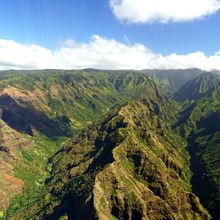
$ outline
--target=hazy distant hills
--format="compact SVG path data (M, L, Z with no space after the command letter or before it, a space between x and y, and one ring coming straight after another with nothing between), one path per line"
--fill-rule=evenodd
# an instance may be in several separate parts
M175 97L178 101L191 100L196 100L208 95L209 94L211 95L214 91L219 89L220 83L220 75L213 73L207 73L200 75L196 78L190 81L183 86L182 87L175 95L177 97Z
M146 219L211 219L210 214L216 220L220 214L220 163L220 111L220 79L218 73L210 73L195 69L183 70L172 70L114 71L87 69L85 70L56 70L4 71L0 72L0 106L1 110L0 167L0 216L4 219Z

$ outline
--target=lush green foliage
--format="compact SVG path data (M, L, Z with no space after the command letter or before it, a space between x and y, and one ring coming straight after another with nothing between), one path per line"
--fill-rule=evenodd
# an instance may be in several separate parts
M219 76L209 73L198 76L202 71L192 70L164 71L160 70L128 71L103 71L89 70L65 71L61 70L21 71L2 72L0 83L1 92L0 101L2 119L11 129L11 137L18 138L16 132L23 135L21 140L28 145L15 148L4 142L6 134L2 129L2 146L0 150L0 158L13 166L15 176L24 181L23 192L15 197L8 210L0 213L4 219L94 219L98 217L103 220L106 215L110 219L146 218L150 212L154 219L166 218L171 219L210 219L209 215L203 207L196 196L200 198L202 202L215 219L220 215L220 195L219 191L220 183L219 159L220 155L220 89ZM168 97L178 90L174 96L179 103ZM10 160L11 156L15 156L16 160Z

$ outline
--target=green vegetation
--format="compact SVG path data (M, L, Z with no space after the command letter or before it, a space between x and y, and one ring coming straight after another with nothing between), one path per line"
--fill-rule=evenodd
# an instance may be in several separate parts
M66 139L62 138L56 140L52 140L42 135L33 138L29 137L34 145L34 149L23 150L16 153L20 159L19 164L13 164L15 168L15 174L17 178L22 179L25 183L22 195L17 195L10 206L7 212L4 216L7 220L7 216L13 216L17 212L24 212L29 207L33 204L37 202L39 199L46 191L44 183L47 177L49 179L49 171L47 166L48 160L54 154L59 150L61 145L66 142Z
M2 187L9 187L8 181L14 181L8 191L12 188L13 193L8 201L4 190L0 191L4 197L0 198L0 204L6 201L10 205L0 207L0 218L5 220L30 219L70 219L147 219L211 219L209 212L215 220L220 214L220 166L219 162L220 154L220 86L220 79L218 75L209 73L201 74L201 70L187 70L165 71L161 70L127 71L102 71L89 69L65 71L61 70L17 71L2 72L0 83L1 92L0 97L1 118L0 129L0 159L3 163L0 167L0 178L3 178Z
M220 149L219 144L220 138L219 134L220 130L220 87L220 79L219 75L207 73L186 84L177 94L176 97L184 102L184 108L180 115L180 118L176 125L178 129L188 140L188 150L191 156L191 165L193 173L192 181L193 190L211 213L214 219L218 219L220 215L220 169L219 171L220 163Z

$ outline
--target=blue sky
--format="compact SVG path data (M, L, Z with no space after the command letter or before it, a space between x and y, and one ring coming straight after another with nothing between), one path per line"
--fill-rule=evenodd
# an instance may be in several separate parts
M121 1L109 0L41 0L1 0L0 15L0 39L7 40L11 40L19 44L26 45L36 44L53 52L59 50L68 39L71 39L79 44L90 44L92 40L92 36L97 35L109 41L113 39L117 42L130 48L136 44L141 44L148 50L155 54L159 54L166 57L174 53L180 55L186 55L200 51L207 57L214 55L220 50L219 42L220 30L219 26L220 22L220 18L219 5L213 7L218 8L201 9L201 13L196 11L196 4L199 0L190 0L196 2L190 6L195 7L194 18L190 15L179 17L176 15L167 15L160 7L157 17L148 17L142 12L137 11L142 5L137 6L137 10L133 12L129 6L130 2L135 2L135 8L139 1L149 1L147 0L124 0L125 4L116 6ZM204 4L216 4L217 0L204 0ZM143 14L137 22L132 15L137 16L142 13ZM114 4L114 9L110 8L110 3ZM130 10L131 15L125 13ZM162 0L166 2L171 0Z

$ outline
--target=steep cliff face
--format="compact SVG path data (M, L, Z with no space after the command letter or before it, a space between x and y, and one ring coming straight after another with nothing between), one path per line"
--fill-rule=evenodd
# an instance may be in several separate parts
M0 92L0 99L1 117L3 121L18 132L25 133L32 136L36 133L41 133L49 137L61 136L70 129L70 125L68 128L68 120L63 122L63 126L59 126L60 121L62 120L62 116L57 117L52 115L51 109L47 105L44 94L43 90L41 93L42 97L36 94L37 91L31 92L27 90L21 89L14 87L8 86Z

